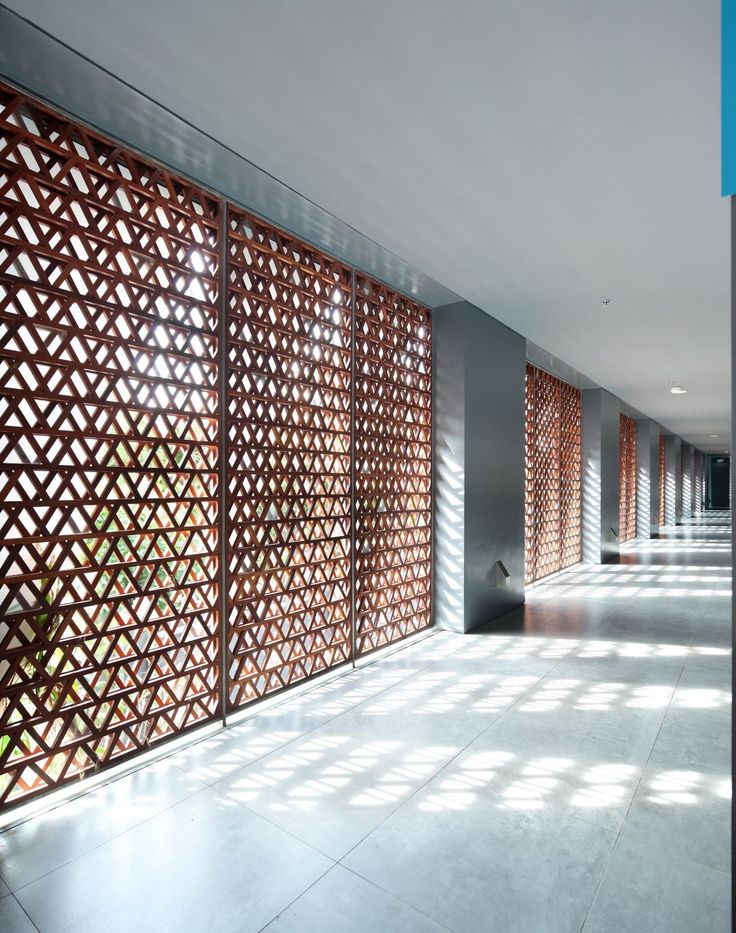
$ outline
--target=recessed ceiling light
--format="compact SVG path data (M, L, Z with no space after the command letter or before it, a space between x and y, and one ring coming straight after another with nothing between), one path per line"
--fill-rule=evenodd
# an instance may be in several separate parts
M708 436L711 438L717 438L720 436L716 434L712 434Z
M671 383L669 390L671 394L686 394L687 390L677 383Z

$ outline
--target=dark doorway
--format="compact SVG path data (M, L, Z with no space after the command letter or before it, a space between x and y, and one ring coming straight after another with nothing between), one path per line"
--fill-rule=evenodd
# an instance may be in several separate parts
M709 509L725 510L730 508L729 486L730 466L730 457L710 456L709 461L708 482L708 494L707 501Z

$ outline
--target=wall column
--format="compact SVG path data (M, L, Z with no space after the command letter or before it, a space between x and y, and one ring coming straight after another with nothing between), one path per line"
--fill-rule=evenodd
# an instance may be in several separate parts
M694 448L688 443L683 441L681 447L681 474L682 496L682 507L681 520L689 520L692 516L694 508L693 506L694 498Z
M582 505L583 527L583 560L587 563L601 563L617 558L619 550L619 450L620 430L619 425L620 407L617 399L604 389L585 389L582 393Z
M675 525L681 514L681 439L673 435L665 435L665 525Z
M659 425L648 419L639 419L637 423L637 516L636 529L637 537L650 538L658 535L659 489Z
M701 513L704 507L704 485L705 455L700 451L696 449L694 461L694 503L693 507L695 515Z
M465 301L436 308L433 314L435 455L435 625L465 633L524 602L524 460L526 340Z

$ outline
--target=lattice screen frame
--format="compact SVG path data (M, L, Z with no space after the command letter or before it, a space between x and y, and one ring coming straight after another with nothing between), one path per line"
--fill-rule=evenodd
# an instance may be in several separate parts
M636 420L620 413L619 472L619 542L623 543L636 537L636 452L637 448L636 429Z
M54 619L65 609L42 655L54 660L46 685L30 695L23 670L25 656L32 672L42 664L35 640L21 643L18 623L11 631L0 622L0 645L13 643L0 662L0 676L7 675L0 694L0 808L116 762L174 735L431 625L432 478L431 478L431 311L361 274L364 303L361 319L368 329L390 332L387 313L401 322L403 345L396 335L381 341L377 354L366 352L362 363L393 374L391 391L360 395L362 426L379 425L372 453L392 465L396 489L383 477L382 508L370 520L389 524L365 534L365 522L369 520L370 507L362 511L345 536L345 447L355 457L361 454L361 438L345 430L345 405L352 386L346 386L345 352L353 351L357 313L351 322L356 271L238 207L0 83L5 108L9 99L33 112L30 127L19 120L3 127L10 137L25 134L21 159L3 150L5 173L42 171L43 159L25 140L25 135L47 131L53 135L43 144L57 155L66 148L66 163L47 181L57 194L52 210L62 212L63 222L54 227L54 246L69 260L53 268L53 254L33 266L36 276L55 275L54 287L96 290L91 306L107 314L105 334L95 334L87 348L59 334L58 327L22 347L18 340L17 315L6 311L13 294L23 287L6 268L18 262L17 255L4 255L6 274L0 277L0 321L10 318L16 329L0 343L0 365L4 359L31 357L43 347L67 354L71 370L104 352L110 367L155 367L147 398L165 399L156 419L123 417L124 430L166 432L165 424L176 418L177 442L159 435L138 466L152 479L146 488L155 508L142 496L135 497L135 453L128 442L114 456L115 477L94 484L94 496L85 495L88 525L99 522L97 545L89 545L89 527L83 535L86 558L75 553L69 575L83 576L80 561L98 553L102 542L133 532L118 523L139 521L147 544L137 556L156 568L146 574L131 575L131 561L122 561L121 545L113 542L100 558L106 588L100 596L117 605L130 604L140 613L150 590L172 613L182 610L191 624L163 623L136 643L135 614L128 613L130 625L94 634L99 612L79 629L73 607L66 611L62 586L48 584L48 564L43 578L28 564L14 591L40 580L33 593L34 607L25 609L26 617L41 619L38 609L47 605ZM322 386L331 398L315 406L304 399L279 400L281 409L300 410L308 421L308 409L321 419L312 433L338 438L339 450L329 450L340 469L325 469L315 482L322 485L298 517L294 499L306 496L285 493L278 501L272 497L268 508L284 509L277 521L286 547L286 527L333 522L335 515L317 515L328 499L343 525L336 539L329 528L329 544L338 543L341 552L318 563L329 565L336 574L310 586L294 587L292 567L272 566L266 574L242 567L256 530L243 535L243 515L251 504L243 494L243 446L237 436L244 398L257 405L266 401L254 379L246 387L237 357L246 343L262 362L275 365L289 353L300 356L292 341L304 343L304 334L260 320L260 339L275 338L276 345L258 346L258 339L242 339L244 301L254 324L253 307L268 294L275 305L289 310L296 299L303 309L311 302L311 327L328 323L316 309L322 287L332 288L331 314L338 303L341 310L332 332L310 337L309 351L334 356L330 369L338 384ZM247 644L243 619L247 582L270 580L271 590L263 596L272 609L286 598L304 612L318 613L328 607L330 617L312 631L284 638L285 611L273 613L262 626L267 648ZM68 735L69 724L78 724L90 704L80 695L80 673L91 693L101 688L105 726L113 723L121 740L116 744L107 734ZM19 706L31 698L37 707L49 685L72 681L72 689L55 697L52 711L42 709L33 726L41 730L30 753ZM361 612L362 631L353 635L354 644L346 637L345 545L359 549L360 571L351 594L353 619ZM282 454L288 429L311 431L270 416L266 427L281 432L260 445L270 458ZM97 164L93 168L105 179L99 195L111 199L110 205L88 205L93 190L84 161L94 151ZM127 703L134 694L146 700L131 719L130 704L121 711L103 690L109 682ZM0 243L20 241L14 215L0 226ZM117 389L117 412L123 412L141 390ZM84 419L68 407L55 420L83 430ZM119 671L101 684L98 676L101 659L109 665L116 657ZM107 382L102 368L93 389L101 394L93 409L104 408ZM39 192L24 179L25 190L6 207L17 214L18 204ZM50 415L32 404L22 412L34 425ZM83 327L86 317L66 308L70 333ZM34 391L45 382L55 384L46 362L35 375ZM161 304L161 296L173 291L190 309ZM407 451L419 451L416 476L406 471ZM228 617L227 645L221 643L217 611ZM44 772L40 746L47 755L57 755L59 765ZM23 480L26 498L40 495L41 484ZM148 212L133 228L129 215L144 203ZM376 602L365 582L381 580L382 595ZM258 445L253 419L249 420L251 454ZM183 514L192 528L166 528ZM131 356L131 334L142 341L135 359ZM83 672L79 645L91 645ZM227 475L228 509L218 477ZM77 186L78 205L62 189ZM52 483L45 492L74 484L67 475L60 486ZM282 371L283 384L299 382L293 374ZM113 520L102 511L120 501ZM313 593L322 590L323 606L315 606ZM325 489L326 480L336 478L339 489ZM359 404L354 396L351 417L357 421ZM167 443L172 449L169 461L160 459ZM301 358L302 378L313 363ZM400 425L397 411L414 413ZM383 548L374 548L376 533L385 539ZM17 484L19 467L4 483ZM94 262L117 264L97 271ZM77 373L68 382L80 392ZM224 296L229 300L227 317L222 315ZM57 747L64 729L68 731L62 748ZM372 347L372 337L364 335L364 347ZM341 290L340 302L334 300L334 286ZM165 597L172 581L181 585ZM17 378L12 368L0 378ZM243 236L244 222L255 234ZM55 456L65 445L52 445ZM111 471L93 464L99 474ZM182 223L192 224L184 236ZM182 535L197 542L198 551ZM77 625L72 638L66 628Z
M527 362L525 380L525 582L530 583L579 562L582 554L581 473L582 467L581 436L581 390Z

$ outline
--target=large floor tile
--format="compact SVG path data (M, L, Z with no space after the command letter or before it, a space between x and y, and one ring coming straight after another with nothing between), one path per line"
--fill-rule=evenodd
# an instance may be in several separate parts
M179 752L169 760L186 774L207 785L211 785L274 751L285 746L318 725L307 726L277 717L270 719L263 715L233 726Z
M720 686L723 681L727 681L728 689L732 687L732 653L730 648L724 648L701 646L695 646L690 650L683 675L683 677L696 681L700 681L703 686L713 685Z
M347 869L337 865L318 881L293 904L279 915L266 929L267 933L378 933L441 933L447 929Z
M38 933L36 928L13 896L8 896L0 899L0 930L4 933Z
M555 675L575 677L594 683L609 682L623 682L633 685L642 684L646 686L660 684L675 687L683 671L687 658L688 647L684 645L660 645L623 639L611 640L597 634L594 638L588 640L567 657L563 659L555 670Z
M562 756L587 767L604 762L644 766L657 738L665 711L660 706L640 707L628 705L624 685L586 685L583 689L564 678L530 693L495 722L480 738L480 743L514 749L521 755Z
M615 833L620 830L642 775L642 765L603 757L582 757L565 747L531 744L525 747L521 742L501 741L490 732L484 734L444 767L423 790L420 798L422 810L460 811L477 806L489 806L532 814L537 809L541 820L554 813L560 818L577 817Z
M282 701L179 753L173 759L175 764L201 781L212 784L254 762L381 694L393 686L403 683L460 646L456 641L438 637L438 650L431 649L428 639L408 648L404 657L398 652L374 664L352 670L347 668L343 675L324 684L317 682L309 689L293 697L285 696Z
M203 789L202 782L184 773L167 759L130 774L77 799L64 804L0 834L0 872L11 890L15 890L42 876Z
M248 807L335 859L340 858L430 778L480 732L486 719L473 724L472 719L420 716L405 711L383 716L356 711L290 745L259 762L228 777L216 786L232 799Z
M130 933L137 930L154 930L164 933L199 931L210 933L256 933L331 866L332 861L215 791L209 788L20 890L16 895L42 933Z
M617 844L583 929L583 933L702 933L727 933L731 930L730 911L730 875L704 866L681 857L671 845L658 846L649 840L622 836Z
M364 877L459 933L482 933L495 929L509 933L543 930L548 933L579 930L602 875L616 835L554 808L519 809L508 806L488 790L469 802L459 798L454 807L436 807L432 789L428 787L399 810L345 858L344 864Z
M706 714L698 716L681 709L677 710L670 708L661 725L652 752L652 761L664 768L692 770L710 770L729 773L731 765L731 735L730 724L719 716L715 720Z
M670 850L687 859L721 871L730 870L730 823L731 783L728 768L722 772L662 767L654 760L647 766L623 827L623 834L627 839L638 840L657 849Z

